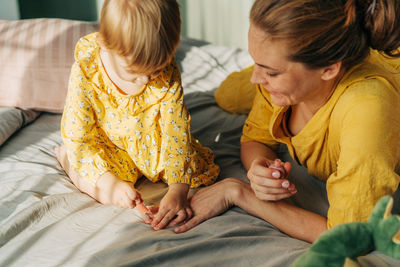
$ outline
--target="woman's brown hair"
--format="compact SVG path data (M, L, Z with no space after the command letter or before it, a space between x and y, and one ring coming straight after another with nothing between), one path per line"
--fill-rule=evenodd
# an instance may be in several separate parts
M325 67L337 62L342 61L344 68L349 68L358 64L368 55L370 48L382 51L390 57L400 57L400 51L396 49L400 47L400 0L394 0L275 0L256 0L251 9L250 18L251 23L263 30L270 39L286 41L290 49L289 60L302 63L311 68Z
M176 0L105 0L102 8L100 20L100 43L110 50L125 58L129 67L128 71L149 74L166 66L173 58L180 40L180 33L181 21L180 17L179 6Z

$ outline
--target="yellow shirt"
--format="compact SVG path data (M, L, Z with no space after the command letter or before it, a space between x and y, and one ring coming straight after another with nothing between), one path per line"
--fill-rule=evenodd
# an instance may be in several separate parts
M342 79L328 102L322 107L317 112L300 132L296 136L290 137L285 134L283 123L283 114L290 107L281 107L274 105L271 101L269 93L263 88L258 86L253 106L243 130L242 143L253 140L263 143L274 149L280 143L286 144L292 157L300 164L306 167L309 173L326 182L328 199L330 206L328 212L328 228L341 223L367 220L376 202L384 195L392 195L399 185L400 135L400 60L388 60L375 51L371 51L371 55L361 64L349 70Z
M136 95L128 95L121 93L109 78L101 62L99 55L99 46L97 40L97 33L93 33L81 39L77 44L75 52L75 62L72 67L67 98L61 125L61 134L67 149L67 154L71 165L80 175L95 185L99 176L105 172L110 171L121 179L134 182L143 175L154 182L161 179L169 183L185 183L195 187L203 184L208 185L215 181L219 173L219 167L213 163L214 156L210 149L202 147L200 143L191 136L190 129L190 117L184 104L180 73L175 62L166 67L156 78L152 78L141 92Z

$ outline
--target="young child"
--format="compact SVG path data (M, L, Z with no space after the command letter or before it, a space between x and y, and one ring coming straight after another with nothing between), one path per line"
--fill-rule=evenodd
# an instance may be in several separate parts
M71 73L68 94L61 124L61 134L65 145L55 149L57 158L78 189L104 204L111 204L126 208L133 208L142 201L140 193L133 187L137 179L144 176L154 182L161 180L169 184L168 191L161 201L159 209L150 223L157 231L168 225L175 225L189 219L193 214L187 199L189 187L196 187L213 183L219 174L219 167L213 163L214 156L209 148L203 148L199 142L193 138L190 132L190 117L184 104L180 73L173 58L180 40L180 18L179 7L176 0L106 0L101 11L100 28L99 32L90 34L82 38L76 45L75 58Z

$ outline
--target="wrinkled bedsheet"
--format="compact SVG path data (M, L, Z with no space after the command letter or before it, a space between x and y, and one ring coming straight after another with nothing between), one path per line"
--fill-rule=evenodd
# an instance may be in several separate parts
M176 234L170 229L155 231L144 223L142 215L137 211L102 205L76 189L63 171L55 158L54 147L61 144L60 127L61 114L42 113L35 121L15 132L0 148L0 266L288 266L309 247L308 243L289 237L268 223L235 207L224 213L203 223L186 233ZM247 53L237 49L215 46L191 40L183 40L177 55L177 60L182 73L186 104L192 116L192 133L205 146L212 148L216 155L216 161L222 168L220 178L235 177L246 179L246 173L240 162L240 135L246 116L227 113L218 107L212 93L227 75L250 64L251 60ZM304 168L295 165L291 177L299 192L290 202L325 216L328 207L324 183L309 176ZM136 185L141 192L146 205L157 204L168 188L162 183L154 184L142 178ZM400 266L400 262L375 252L359 258L362 266ZM279 155L289 161L287 150L282 146Z

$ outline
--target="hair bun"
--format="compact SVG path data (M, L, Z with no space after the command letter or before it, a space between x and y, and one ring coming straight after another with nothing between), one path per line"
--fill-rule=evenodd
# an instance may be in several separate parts
M364 9L364 28L367 33L370 46L374 49L385 52L387 55L399 57L400 54L395 52L400 46L400 18L398 14L400 14L400 1L396 0L371 0Z

